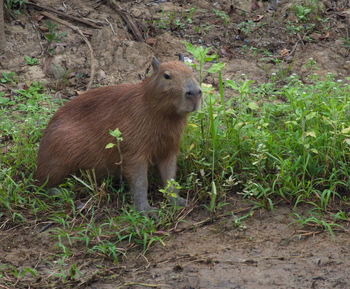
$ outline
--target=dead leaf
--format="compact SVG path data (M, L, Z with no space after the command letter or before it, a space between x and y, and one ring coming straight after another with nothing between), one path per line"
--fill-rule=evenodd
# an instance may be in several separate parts
M330 38L330 32L327 32L319 37L321 38L319 39L324 40Z
M291 51L285 48L284 48L280 50L279 51L279 55L283 57L287 56L290 52Z
M43 32L48 32L49 31L48 27L43 26L39 26L39 30L41 30Z
M39 14L38 14L34 16L34 19L38 22L39 22L45 17L43 15Z
M144 41L149 45L152 46L154 46L157 41L155 38L148 38Z
M314 40L320 40L321 36L321 34L317 33L313 33L309 36Z
M252 18L252 19L254 22L258 22L264 18L264 15L258 15Z

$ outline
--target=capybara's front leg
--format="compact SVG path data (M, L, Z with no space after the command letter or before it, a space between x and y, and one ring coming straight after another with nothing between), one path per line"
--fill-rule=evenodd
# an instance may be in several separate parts
M127 176L131 191L133 195L135 209L140 212L146 213L150 211L155 210L155 208L151 207L148 201L147 193L148 189L148 175L147 177L148 169L148 162L136 162L131 165L128 165L125 169L126 176Z

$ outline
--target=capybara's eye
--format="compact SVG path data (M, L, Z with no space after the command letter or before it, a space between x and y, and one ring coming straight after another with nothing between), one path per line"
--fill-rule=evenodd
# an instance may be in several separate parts
M167 79L171 79L171 78L170 74L166 73L164 73L164 78Z

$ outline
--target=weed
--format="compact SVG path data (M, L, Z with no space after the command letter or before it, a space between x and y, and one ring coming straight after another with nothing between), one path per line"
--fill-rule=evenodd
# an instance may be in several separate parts
M26 0L5 0L4 2L4 6L10 14L13 18L14 17L20 14L23 8L26 3Z
M299 224L303 226L307 225L310 226L310 225L320 229L323 230L327 231L330 235L334 236L334 229L338 228L339 229L343 229L342 226L333 222L329 222L329 221L323 219L314 212L313 211L312 216L308 217L305 217L300 215L294 212L294 216L297 218L292 222Z
M350 53L350 38L342 38L343 45L348 51L348 56Z
M256 23L254 21L250 20L247 21L243 22L242 22L237 25L239 30L243 32L245 35L249 35L250 34L254 31L256 27Z
M207 62L211 62L219 57L215 54L209 54L210 49L209 48L205 48L201 46L197 47L195 47L190 43L185 43L187 51L190 52L198 63L191 63L190 65L195 68L194 69L198 71L199 75L199 80L201 84L203 80L203 74L205 71L204 66ZM215 63L211 65L211 67L206 70L206 72L211 73L215 73L220 71L223 69L224 65L223 63Z
M320 21L322 17L321 18L320 14L324 9L324 5L318 0L303 0L298 3L293 5L292 6L292 10L297 18L298 22L303 23L316 21Z
M34 58L32 58L28 56L24 56L25 63L28 65L37 65L39 64L39 60L33 57Z
M177 196L176 192L180 190L181 188L181 187L178 182L177 183L174 179L170 179L167 184L164 188L159 190L168 201L172 198L176 198Z
M233 226L238 228L240 230L245 230L246 228L246 227L243 222L243 221L251 217L252 215L252 211L244 215L239 217L234 215L233 218L234 218L233 222Z
M155 19L152 21L156 28L165 30L169 29L173 31L174 30L179 30L187 28L188 25L193 23L193 16L196 11L196 8L191 8L191 9L184 11L180 13L175 11L170 11L166 13L163 9L161 15L158 19Z
M350 172L342 163L350 158L347 149L348 129L350 120L347 112L350 108L348 102L350 87L348 83L336 82L331 74L323 81L313 75L312 84L304 85L296 75L290 75L290 70L286 70L283 74L274 76L269 83L253 86L251 81L247 80L239 82L225 81L226 90L217 93L212 89L206 89L202 86L206 97L203 106L203 111L192 116L184 140L184 147L192 148L185 157L187 166L182 170L200 172L203 190L212 192L211 185L215 182L217 196L222 196L227 186L223 186L228 176L239 181L242 194L247 198L255 199L257 206L273 209L277 196L287 200L294 200L296 204L307 202L326 211L332 200L341 198L340 191L347 190L345 180ZM207 49L194 50L189 45L189 52L196 54L195 58L202 60L197 70L203 73ZM208 196L212 203L216 195L211 193ZM223 94L231 96L223 98Z
M302 5L294 5L293 8L295 14L297 18L300 22L305 22L310 19L308 19L308 14L310 14L311 10L311 9Z
M221 10L213 9L213 13L217 16L223 21L224 25L228 25L230 22L230 18L228 14Z
M15 76L16 76L14 72L8 72L10 73L4 72L2 72L2 77L0 79L0 83L7 84L14 84L16 83Z
M56 44L62 41L62 37L66 36L66 34L65 32L61 33L57 33L57 25L48 20L49 21L45 21L48 31L48 33L44 34L45 39L48 41L47 51L49 55L51 55L55 54L55 44Z

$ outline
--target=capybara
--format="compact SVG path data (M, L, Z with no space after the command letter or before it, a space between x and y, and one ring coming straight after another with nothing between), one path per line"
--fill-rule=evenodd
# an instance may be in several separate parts
M176 163L181 134L186 123L188 113L195 111L200 107L202 93L200 87L191 69L183 63L183 57L181 54L178 61L160 63L154 56L152 62L153 74L140 83L134 84L123 84L92 89L74 98L58 109L50 121L41 140L38 154L37 169L35 176L38 185L44 185L48 188L54 187L63 182L65 178L82 170L94 170L97 178L101 179L109 175L118 176L123 175L127 180L134 198L134 205L137 210L146 212L152 209L149 204L147 196L148 186L148 180L147 176L149 165L154 164L158 166L163 183L175 178L176 172ZM106 149L106 145L110 143L116 143L116 139L108 132L117 128L121 131L123 140L116 146L110 149ZM185 200L178 196L172 199L176 204L185 205Z

